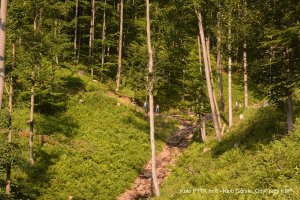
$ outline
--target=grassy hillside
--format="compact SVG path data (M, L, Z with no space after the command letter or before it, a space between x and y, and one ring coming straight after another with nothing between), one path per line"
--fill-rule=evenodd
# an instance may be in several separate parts
M136 111L133 107L123 105L117 106L117 100L108 96L105 87L83 76L62 70L59 74L68 74L68 84L75 84L81 87L76 91L68 92L65 111L50 115L35 114L36 121L34 141L34 148L35 166L31 167L28 163L28 134L27 123L29 116L29 110L26 105L15 108L14 117L14 141L18 140L20 147L20 165L13 168L12 180L13 191L17 191L12 198L19 199L66 199L71 196L75 199L114 199L129 187L143 166L150 158L150 144L148 123L142 113ZM163 140L174 130L175 122L157 117L157 144L159 152L163 144ZM5 173L1 173L1 188L5 188ZM41 145L41 135L44 135L45 144Z
M288 135L285 133L284 114L270 107L256 110L247 110L245 114L247 120L237 123L229 133L227 133L224 139L221 143L211 142L205 144L195 141L184 153L181 157L176 167L172 169L172 173L163 185L160 199L257 199L300 199L300 167L299 163L300 157L300 123L299 118L296 124L296 131ZM210 148L211 150L205 153L203 152L204 148Z

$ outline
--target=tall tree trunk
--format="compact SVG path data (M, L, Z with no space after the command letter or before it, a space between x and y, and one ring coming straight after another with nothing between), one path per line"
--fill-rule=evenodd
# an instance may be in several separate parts
M116 89L116 91L118 91L120 86L121 76L122 59L122 53L123 37L123 14L124 0L120 0L120 30L119 37L118 58L118 68L117 75L116 86L117 84Z
M219 85L220 103L220 109L223 113L225 110L224 96L223 87L223 75L222 77L223 71L222 63L221 46L221 38L220 21L220 5L218 5L218 10L219 8L217 15L217 50L217 63L219 70Z
M218 117L216 115L216 111L213 95L212 85L210 77L209 67L207 51L203 26L202 22L202 18L201 13L199 10L195 10L197 16L198 22L199 34L201 39L201 43L203 55L204 62L205 68L205 73L207 85L208 92L210 104L211 109L212 113L213 120L216 133L217 140L220 141L221 139L221 134L219 125L218 121Z
M200 76L202 76L202 63L201 48L200 37L198 34L197 38L198 50L199 65L200 72Z
M91 79L93 79L94 72L93 65L93 57L94 41L95 25L95 0L91 0L91 16L90 31L89 48L89 62L91 69Z
M74 60L75 64L78 64L77 55L77 49L78 49L77 45L78 29L78 14L79 0L76 0L76 4L75 17L74 33Z
M101 82L103 82L103 75L104 69L105 53L105 48L106 32L106 8L105 6L104 8L103 18L102 33L102 46L101 61ZM106 7L106 0L105 1L105 5Z
M286 101L287 105L287 131L289 132L293 131L294 127L293 126L293 104L292 97L293 96L289 95Z
M218 107L218 103L217 102L214 88L214 84L212 71L210 55L210 43L209 36L206 41L208 42L206 42L207 52L207 56L209 68L210 77L212 85L212 90L214 103L217 117L218 121L219 128L221 129L222 125L220 114Z
M11 143L12 141L12 121L13 103L13 79L11 74L10 78L10 82L9 97L9 117L8 124L9 128L8 135L8 143ZM7 167L6 176L6 194L10 194L11 190L11 163L9 163ZM16 55L15 44L13 41L12 46L12 67L14 70L15 66L15 61Z
M156 156L155 145L155 141L154 130L155 132L154 123L154 103L153 94L154 80L153 59L153 53L151 43L151 39L150 18L150 5L149 0L146 0L146 10L147 30L147 41L148 53L149 61L148 65L149 69L148 81L149 99L149 109L150 109L149 113L150 133L151 144L152 160L152 179L154 188L154 192L156 196L159 196L160 194L158 182L156 172Z
M229 21L229 30L228 35L229 39L228 50L229 54L228 63L228 100L229 118L229 126L230 128L233 124L233 120L232 105L232 60L231 49L232 51L231 42L231 18Z
M244 42L243 46L244 50L243 53L243 57L244 73L244 105L246 109L248 106L248 71L247 54L247 44L248 43Z
M6 34L6 27L7 9L7 0L1 0L0 17L0 114L1 112L3 95L5 80L5 68L4 63L5 59L5 52Z
M34 120L34 84L35 86L34 81L35 83L34 76L35 78L34 66L32 66L32 72L31 81L32 85L31 86L31 98L30 115L30 123L29 121L30 127L30 138L29 143L30 153L29 158L31 165L34 165L33 152L33 136Z

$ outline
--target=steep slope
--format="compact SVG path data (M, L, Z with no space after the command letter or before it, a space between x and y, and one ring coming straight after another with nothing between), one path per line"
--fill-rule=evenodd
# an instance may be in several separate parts
M22 155L21 165L13 167L12 187L14 198L19 199L71 199L114 199L129 187L150 157L150 145L148 123L143 114L137 111L133 107L117 104L117 99L109 97L105 87L81 75L73 74L71 78L80 82L81 89L68 94L65 111L50 115L36 114L36 123L34 147L35 166L31 167L27 164L28 154L28 132L25 128L29 112L26 108L20 106L15 109L14 130L22 130L14 139L18 138ZM157 140L158 152L162 147L165 139L174 129L175 121L157 117ZM6 180L3 174L0 180ZM3 188L5 183L1 181Z
M172 169L172 173L163 186L160 199L257 199L299 199L300 195L300 167L299 163L300 157L300 122L298 118L296 127L296 131L288 135L285 135L284 114L277 111L271 107L269 108L261 108L257 110L248 110L245 114L247 120L239 123L225 136L224 140L220 143L211 142L207 144L200 143L195 141L185 152L179 161L177 166Z

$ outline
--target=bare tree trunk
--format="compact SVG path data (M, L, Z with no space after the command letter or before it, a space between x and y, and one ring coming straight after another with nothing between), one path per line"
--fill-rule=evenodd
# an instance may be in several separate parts
M207 141L206 130L206 125L204 120L201 120L200 125L201 137L204 143L205 142Z
M229 39L228 50L229 54L228 63L228 100L229 118L229 128L233 125L233 121L232 104L232 60L231 49L232 51L231 42L231 18L229 21L229 31L228 35Z
M76 0L76 4L75 17L74 33L74 58L75 64L78 64L77 55L77 41L78 39L77 40L78 35L77 37L78 33L78 14L79 0Z
M33 135L34 119L34 81L35 83L34 76L35 78L34 66L32 66L32 75L31 80L32 84L31 89L31 98L30 115L30 123L29 121L30 127L30 138L29 142L30 152L29 158L31 165L34 165L33 152Z
M0 111L1 113L3 94L4 90L5 78L5 68L4 63L5 59L5 52L6 34L6 27L7 9L7 0L1 0L0 21Z
M202 76L202 62L201 49L200 36L198 35L197 37L198 51L199 62L200 76Z
M8 143L11 143L12 141L12 114L13 104L12 100L13 94L13 81L11 76L10 81L9 98L9 126L8 139ZM9 163L7 167L6 174L6 194L10 194L11 190L11 163Z
M248 71L247 54L247 43L245 42L243 46L244 47L243 56L244 73L244 105L246 109L248 106Z
M294 128L293 123L293 104L292 97L293 96L289 95L286 101L287 105L287 129L288 133L292 131L293 131Z
M9 117L8 124L9 128L8 135L8 143L11 143L12 141L12 120L13 102L13 80L12 75L11 73L10 80L9 98ZM11 190L11 163L9 163L7 167L6 176L6 194L10 194ZM16 53L15 48L15 44L13 41L12 46L12 67L14 70L15 64Z
M222 63L221 46L221 39L220 22L220 10L219 11L218 9L217 18L217 26L218 30L217 39L217 63L219 70L219 85L220 103L220 109L223 113L225 110L224 96L223 87L223 76L222 78L223 70ZM220 9L220 5L218 5L218 8Z
M152 162L152 179L154 188L154 192L156 196L159 196L160 194L158 182L156 172L156 158L155 145L155 141L154 130L155 132L154 123L154 103L153 94L154 80L153 59L153 53L151 43L151 39L150 18L150 5L149 0L146 0L146 10L147 30L147 42L149 61L148 65L149 69L148 81L149 99L149 106L150 112L149 110L150 136L151 142Z
M216 113L218 121L219 128L221 129L222 125L220 114L218 107L218 103L217 102L214 88L214 84L212 70L211 66L210 51L210 41L208 36L206 44L207 50L207 52L209 68L210 77L212 85L213 98L215 106Z
M118 91L120 86L121 73L122 61L122 54L123 38L123 8L124 0L120 0L120 30L119 37L118 58L118 68L117 75L116 86L117 84L116 89L116 91Z
M89 62L91 69L91 79L93 79L94 72L93 69L93 62L92 64L93 58L94 41L95 24L95 0L91 0L91 17L90 32L89 49Z
M106 38L106 8L104 7L103 19L102 32L102 47L101 62L101 82L103 82L103 75L104 69L105 53L105 43L104 45ZM105 7L106 5L106 0L105 1Z
M205 70L206 79L208 92L210 103L212 114L214 125L216 133L217 140L220 141L221 139L221 134L219 125L218 120L216 114L215 103L214 103L212 86L210 76L208 58L206 46L205 41L204 29L203 28L201 12L197 10L195 10L197 17L198 21L199 33L201 40L203 56L204 60Z

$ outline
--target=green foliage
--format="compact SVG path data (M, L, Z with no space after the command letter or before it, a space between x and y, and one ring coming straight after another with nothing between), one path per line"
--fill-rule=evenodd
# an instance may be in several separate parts
M247 111L246 116L246 121L235 126L231 132L227 134L222 142L218 144L214 142L206 145L202 143L198 143L194 142L184 153L181 157L176 167L172 168L171 176L167 179L163 186L160 199L247 199L296 199L300 197L299 178L299 149L300 135L299 119L296 125L296 131L289 135L285 135L285 128L281 121L282 114L271 108L254 111ZM209 152L203 153L203 149L207 145L213 149ZM254 192L250 194L244 192L248 189ZM184 189L190 189L191 192L184 193ZM212 191L210 194L209 189Z
M82 83L85 89L67 96L65 111L50 114L36 113L35 118L34 147L35 166L31 166L22 160L27 160L29 151L24 151L28 144L27 137L21 139L21 145L16 148L22 151L21 165L13 167L13 193L17 199L23 198L36 199L67 199L69 195L76 199L114 199L121 193L131 186L131 184L140 171L142 167L150 158L150 149L149 126L142 113L136 112L133 108L122 105L117 107L117 100L107 96L105 87L98 83L94 82L83 76L80 78L75 75L69 77L66 72L67 80L77 77ZM158 117L156 121L157 152L161 150L164 140L174 131L175 121ZM13 129L23 131L29 125L25 123L29 116L26 110L15 108ZM8 154L1 152L1 162L8 158ZM6 146L1 146L1 151L10 151ZM39 144L43 134L44 144Z

